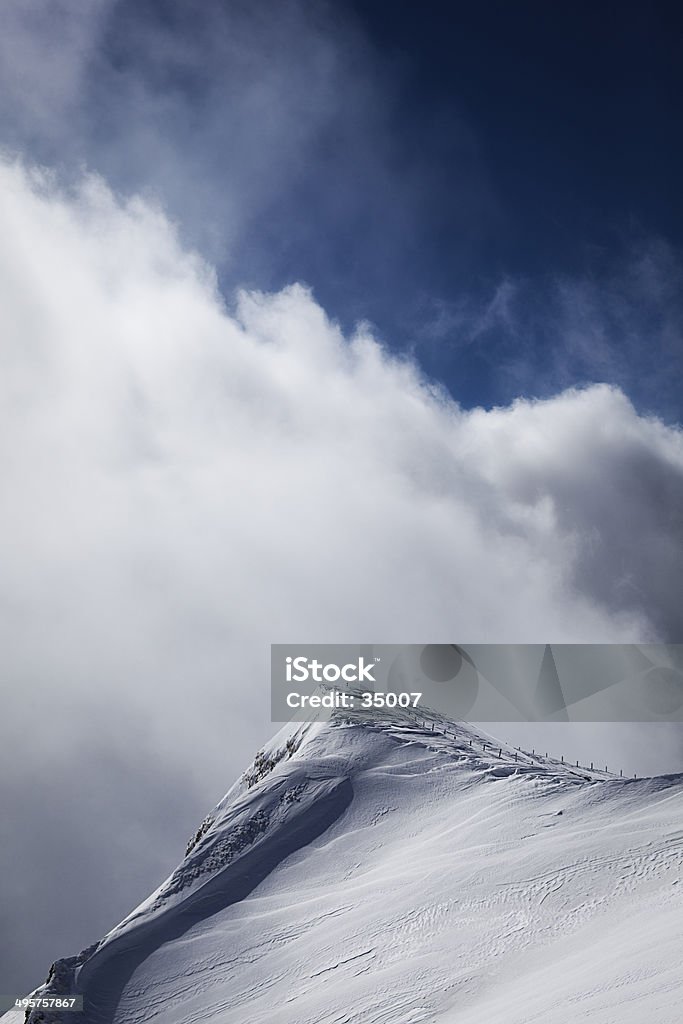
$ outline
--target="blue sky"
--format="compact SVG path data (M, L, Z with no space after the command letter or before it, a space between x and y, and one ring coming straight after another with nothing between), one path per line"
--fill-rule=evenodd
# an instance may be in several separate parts
M55 960L101 937L174 868L189 836L270 735L268 672L270 642L536 643L680 641L683 558L682 287L680 68L675 58L681 18L667 5L427 4L190 0L5 0L0 48L0 550L1 668L0 797L14 824L1 847L0 991L28 990ZM545 730L548 752L623 766L630 775L682 769L681 729L662 721L647 729ZM39 935L26 905L42 907Z
M500 401L516 389L538 393L571 382L610 378L626 387L635 400L668 416L680 417L681 293L680 248L683 224L678 185L683 175L683 144L676 128L683 77L680 59L681 12L666 4L570 5L484 3L475 5L428 4L424 18L416 18L412 5L398 4L391 16L385 4L356 5L374 40L407 56L409 69L403 109L408 138L415 138L436 110L443 112L426 136L427 150L444 169L444 177L457 177L461 155L439 148L439 133L462 119L471 131L474 175L488 186L489 202L472 237L465 237L450 220L462 201L457 189L439 188L445 230L430 232L421 284L433 300L455 311L431 347L423 345L422 359L467 401ZM480 332L458 329L458 314L464 302L489 310L501 294L505 298ZM592 357L572 348L571 334L579 331L599 335L602 343ZM468 382L459 388L456 366L464 364ZM526 334L526 352L519 341Z

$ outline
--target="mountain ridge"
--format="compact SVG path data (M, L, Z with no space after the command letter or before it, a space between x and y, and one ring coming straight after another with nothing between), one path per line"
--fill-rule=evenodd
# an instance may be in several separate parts
M662 872L673 892L678 883L683 843L668 835L655 814L662 837L654 861L648 860L647 841L634 850L617 826L633 816L648 817L648 805L663 804L672 797L679 812L683 806L683 775L644 780L619 779L522 752L464 723L448 722L426 709L415 714L402 711L333 711L329 721L285 725L257 756L199 828L179 866L155 892L83 956L55 962L51 980L36 993L54 992L56 982L84 995L84 1024L120 1024L157 1018L161 999L146 1005L139 993L159 989L178 1011L163 1010L162 1019L182 1024L198 1019L196 1006L210 989L199 988L185 999L163 982L170 956L176 979L205 973L195 950L206 948L219 960L226 942L220 921L240 948L233 926L269 892L296 916L301 912L288 880L294 873L297 896L308 891L307 866L320 883L332 922L345 913L338 878L320 867L328 862L327 846L354 852L346 880L360 878L373 902L372 877L376 860L384 865L383 906L377 908L377 919L391 918L391 904L405 905L402 878L411 877L417 897L429 893L432 907L445 903L450 910L437 929L430 916L414 936L417 960L426 959L441 930L459 932L457 888L465 884L475 905L477 864L496 863L505 872L504 847L514 863L524 860L525 845L561 890L570 878L592 877L587 849L604 864L612 904L619 909L626 899L626 882L615 885L609 865L615 858L625 871L639 864L649 889ZM347 986L335 995L337 1016L320 1017L320 1005L306 1018L306 1005L316 1006L314 977L354 972L392 974L391 957L379 958L360 949L307 977L299 999L296 995L297 978L319 951L300 953L288 984L286 971L279 983L293 1006L272 1019L284 1022L347 1019L368 1021L449 1020L448 993L454 988L461 1000L488 987L473 965L471 978L445 973L427 962L423 972L440 980L441 1003L416 980L415 996L387 1017L371 1002L355 1015L344 1010ZM251 999L255 986L238 987L250 971L237 955L211 978L228 996L206 1010L215 1021L271 1020L271 1013ZM507 900L505 886L513 886L533 934L557 934L538 908L532 909L521 878L498 879L493 876L473 931L483 929L487 912L492 918L491 945L502 943L497 930ZM586 835L572 838L582 869L566 864L561 845L547 841L578 814ZM435 899L429 875L452 857L459 866L452 876L444 876L442 899ZM263 944L278 973L289 955L268 932ZM34 1010L26 1016L30 1024L71 1019ZM542 892L539 907L555 902L552 885ZM445 814L462 823L456 831L443 824ZM589 925L600 913L600 885L593 914L587 915ZM503 959L515 958L515 950L502 942ZM567 915L568 934L576 929L576 913ZM326 932L306 919L306 926L323 939ZM423 879L418 866L421 857L430 868ZM250 918L250 930L262 928L264 922ZM362 900L352 911L361 918L365 911ZM463 811L476 807L474 825ZM530 880L526 889L535 893L539 883ZM176 961L190 957L180 973ZM409 919L416 907L407 905L404 910Z

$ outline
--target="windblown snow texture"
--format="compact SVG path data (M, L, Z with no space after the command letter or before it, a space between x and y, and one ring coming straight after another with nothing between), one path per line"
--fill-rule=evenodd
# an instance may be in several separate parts
M79 957L58 962L45 991L66 990L84 994L83 1024L199 1024L415 1024L420 1021L466 1024L560 1024L583 1020L601 1024L680 1024L683 995L680 954L683 943L683 775L629 781L520 753L465 725L405 713L342 714L328 722L286 727L259 756L193 836L184 860L166 882L104 939ZM31 1012L28 1020L57 1022L61 1015Z

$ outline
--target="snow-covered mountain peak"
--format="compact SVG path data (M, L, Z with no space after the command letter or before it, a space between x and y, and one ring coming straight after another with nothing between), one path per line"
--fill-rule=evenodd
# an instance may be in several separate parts
M335 710L330 720L286 725L261 752L198 829L177 869L146 901L82 957L59 962L52 981L85 997L84 1024L136 1024L141 1021L294 1024L456 1021L468 1024L592 1021L678 1021L678 947L683 934L680 872L683 855L683 777L633 781L615 778L517 750L463 723L447 722L432 712ZM642 936L658 940L656 950L642 947Z

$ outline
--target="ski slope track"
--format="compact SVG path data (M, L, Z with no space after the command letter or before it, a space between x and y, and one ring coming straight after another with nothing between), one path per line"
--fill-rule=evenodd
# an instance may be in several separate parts
M28 1021L72 1024L418 1024L566 1024L587 1021L603 1024L680 1024L683 1019L683 883L683 775L629 781L521 753L462 723L448 723L429 712L340 712L328 722L286 725L202 824L177 870L148 899L99 942L78 956L57 961L40 993L71 992L84 996L84 1014L31 1011ZM19 1021L15 1012L2 1018L2 1024Z

